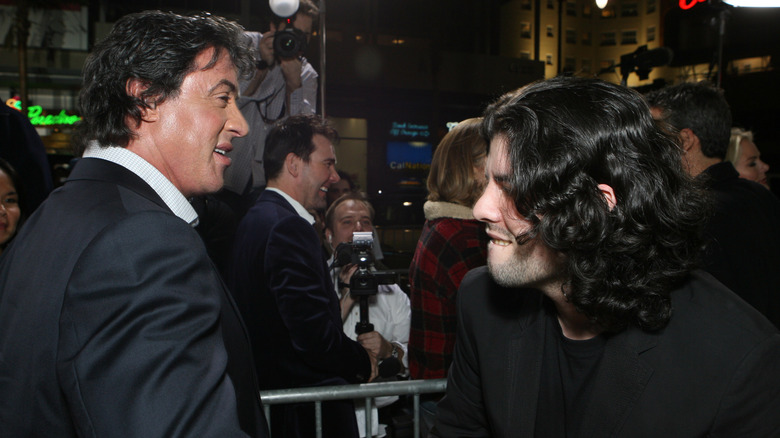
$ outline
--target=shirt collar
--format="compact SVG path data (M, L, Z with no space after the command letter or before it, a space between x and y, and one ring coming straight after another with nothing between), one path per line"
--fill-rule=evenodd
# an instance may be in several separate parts
M193 207L179 190L156 168L138 155L125 148L117 146L101 146L95 141L91 141L83 154L83 158L96 158L106 160L126 168L144 180L160 197L175 215L194 227L198 225L198 216Z
M274 187L267 187L266 190L275 192L279 194L292 205L296 212L303 218L307 220L310 224L314 225L315 219L300 203L291 197L286 193L279 189Z

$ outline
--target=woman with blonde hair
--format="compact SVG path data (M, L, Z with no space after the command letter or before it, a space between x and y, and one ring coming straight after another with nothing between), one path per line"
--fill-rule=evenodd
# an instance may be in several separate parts
M445 135L434 153L427 183L429 194L423 208L426 220L410 268L410 276L412 314L409 344L410 376L415 379L427 379L444 378L451 363L456 331L456 315L455 296L463 276L471 269L485 265L488 239L483 225L473 217L472 207L481 194L485 184L484 170L487 145L480 133L481 118L471 118L461 122ZM435 400L427 399L421 404L423 425L429 427L428 422L435 413Z
M728 149L726 153L725 160L730 161L738 172L741 178L751 180L761 184L768 189L770 188L766 174L769 169L769 165L762 161L760 157L760 152L754 142L752 132L734 126L731 131L731 136Z

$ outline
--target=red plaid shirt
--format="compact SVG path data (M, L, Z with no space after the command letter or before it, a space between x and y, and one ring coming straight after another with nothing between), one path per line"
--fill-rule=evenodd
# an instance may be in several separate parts
M410 372L412 379L425 379L444 378L451 363L456 331L456 307L455 296L462 279L469 270L486 264L486 251L488 239L484 225L473 219L459 219L443 217L426 221L416 248L415 254L410 267L411 301L412 312L409 345L409 356Z

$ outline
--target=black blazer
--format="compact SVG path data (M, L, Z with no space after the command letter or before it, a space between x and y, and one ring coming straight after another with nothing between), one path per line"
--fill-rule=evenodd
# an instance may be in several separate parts
M344 335L338 301L326 265L319 238L313 226L300 216L282 196L266 189L240 223L228 269L228 283L249 330L262 389L273 389L363 382L370 374L370 360L364 347ZM272 409L271 426L274 437L313 436L313 402L302 406L287 406ZM323 420L324 436L347 437L357 433L354 409L351 402L335 403L323 403Z
M0 260L0 436L148 437L267 436L267 427L260 403L247 336L229 295L194 229L173 214L149 185L127 169L102 159L82 158L67 182L41 205Z
M585 409L583 428L575 436L590 437L778 437L780 429L780 334L764 317L708 274L698 271L691 275L690 281L672 293L673 317L665 329L651 334L632 328L608 338L595 380L591 401ZM542 304L543 297L539 292L503 289L496 285L484 267L473 270L466 276L458 293L458 329L454 361L449 373L446 397L439 403L436 426L438 437L534 437L535 426L547 315Z
M707 234L711 241L703 254L704 268L725 285L762 313L780 329L780 200L766 188L754 182L741 178L730 162L722 162L709 167L700 176L707 184L714 201L714 213L707 226Z

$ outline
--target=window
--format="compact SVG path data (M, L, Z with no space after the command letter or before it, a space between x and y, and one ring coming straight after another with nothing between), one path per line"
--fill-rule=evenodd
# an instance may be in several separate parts
M573 72L576 68L576 59L573 57L566 57L564 63L563 71L569 71Z
M616 45L616 32L612 31L608 32L603 32L601 35L601 41L600 45L603 46L612 46Z
M590 73L591 71L591 61L588 59L583 59L581 63L581 69L583 73Z
M581 41L583 45L587 45L588 46L592 45L592 33L589 31L583 31L581 37Z
M525 22L521 22L520 25L521 33L521 37L524 38L531 38L531 27L529 23Z
M546 64L549 65L553 65L553 58L552 54L547 54L546 57Z
M655 12L656 10L656 0L647 0L647 14L650 14Z
M656 35L656 28L655 26L651 26L647 28L647 42L650 42L655 41Z
M566 29L565 34L565 40L567 44L576 44L576 30L574 29Z
M547 25L546 28L546 35L549 37L554 37L553 28L553 26L551 25Z
M621 17L634 17L638 16L638 4L634 1L624 1L621 5Z
M615 18L616 15L614 6L610 4L606 4L608 5L601 9L600 14L601 18Z
M583 3L582 10L582 16L585 17L591 17L592 11L592 3L587 1Z
M621 45L624 45L637 44L637 31L635 30L626 30L621 32Z
M530 52L526 51L521 51L520 54L519 58L523 60L529 60L531 59Z
M576 17L577 13L577 5L576 1L568 0L566 0L566 15Z

